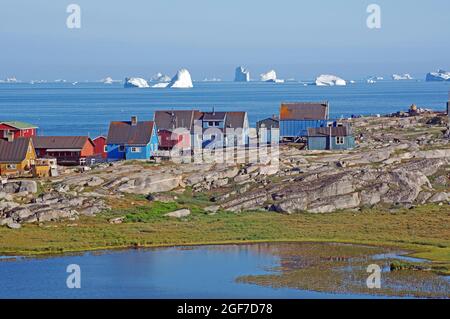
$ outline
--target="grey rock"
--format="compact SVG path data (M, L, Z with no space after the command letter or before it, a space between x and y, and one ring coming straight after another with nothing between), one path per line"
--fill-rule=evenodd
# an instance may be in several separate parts
M179 210L164 214L164 216L176 218L181 218L189 216L191 213L189 209L181 209Z

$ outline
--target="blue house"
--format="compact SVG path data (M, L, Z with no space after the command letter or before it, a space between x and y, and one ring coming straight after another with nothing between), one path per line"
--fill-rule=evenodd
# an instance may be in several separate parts
M325 127L328 125L329 115L329 102L301 102L299 103L282 103L280 109L280 137L284 140L297 141L307 137L309 128L314 128Z
M344 150L353 149L355 146L355 140L353 135L349 126L329 126L331 127L309 128L308 133L307 141L309 150Z
M133 116L130 121L111 122L106 143L107 160L120 160L143 159L148 159L154 155L154 152L158 150L158 139L156 127L153 121L146 121L138 122L137 117Z

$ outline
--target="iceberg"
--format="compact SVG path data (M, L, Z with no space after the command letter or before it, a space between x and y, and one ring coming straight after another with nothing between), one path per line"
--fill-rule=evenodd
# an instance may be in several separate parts
M393 74L392 77L393 80L413 80L413 78L410 74L406 73L407 74L400 74L402 75L397 74Z
M151 86L153 88L164 88L168 87L169 83L165 82L160 82L162 83L157 83Z
M428 82L435 81L450 81L450 72L441 69L436 72L432 72L428 73L426 77L426 81L430 81Z
M192 88L193 86L191 76L188 70L183 68L181 69L180 69L167 86L167 87L172 88Z
M125 80L124 87L127 88L148 88L149 86L147 82L147 81L142 78L132 77L128 78L128 76Z
M347 82L343 79L334 75L330 75L324 74L325 75L320 75L320 76L316 78L315 83L318 86L346 86L347 84Z
M240 66L235 69L235 77L234 81L237 82L249 82L250 80L250 72L245 68L241 66Z
M150 82L164 83L168 83L172 80L171 79L169 76L165 75L160 72L159 72L153 76L150 80Z
M112 84L114 82L112 78L111 77L107 77L101 80L101 82L103 82L105 84Z
M17 83L19 82L16 78L15 76L11 77L6 78L4 82L7 83Z
M259 76L261 77L261 81L266 82L280 83L284 83L284 80L278 79L277 78L276 72L275 70L271 70L265 73L263 73Z

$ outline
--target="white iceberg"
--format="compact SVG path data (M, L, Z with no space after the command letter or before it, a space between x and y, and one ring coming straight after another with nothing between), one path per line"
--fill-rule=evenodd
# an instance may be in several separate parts
M150 80L150 82L164 83L168 83L172 80L171 79L169 76L165 75L160 72L159 72L153 76Z
M245 68L241 66L240 66L235 69L235 77L234 81L237 82L249 82L250 80L250 72Z
M277 79L277 76L275 70L271 70L265 73L263 73L259 76L261 77L261 81L273 81Z
M11 77L6 78L4 82L9 83L17 83L19 82L16 78L15 76Z
M325 75L320 75L320 76L316 78L315 83L318 86L346 86L347 84L347 82L343 79L339 77L334 75L330 75L324 74Z
M284 81L285 80L277 79L277 75L275 70L271 70L269 71L260 75L261 81L266 82L283 83Z
M148 88L149 86L146 80L142 78L133 77L127 78L129 77L125 78L124 87L127 88Z
M402 80L413 80L413 78L410 74L406 73L407 74L394 74L392 75L392 79L397 81Z
M153 88L164 88L168 87L169 83L165 82L160 82L162 83L157 83L151 86Z
M115 81L110 77L107 77L101 80L101 82L105 84L111 84Z
M450 72L441 69L436 72L432 72L428 73L426 77L426 81L450 81Z
M180 69L167 86L167 87L172 88L192 88L193 86L191 76L188 70L183 68L184 69Z

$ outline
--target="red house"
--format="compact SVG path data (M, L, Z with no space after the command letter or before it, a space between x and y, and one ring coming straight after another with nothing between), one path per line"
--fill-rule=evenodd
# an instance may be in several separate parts
M7 122L0 122L0 139L8 140L8 137L15 139L21 137L31 137L36 136L36 131L38 127L34 125L28 123L16 121L11 121Z
M33 138L33 143L38 157L45 158L56 158L58 165L83 165L93 163L95 162L94 148L95 146L92 140L87 136L37 136Z
M107 138L104 136L99 136L93 139L94 147L94 155L98 156L104 159L108 158L107 157L106 146L106 142Z

